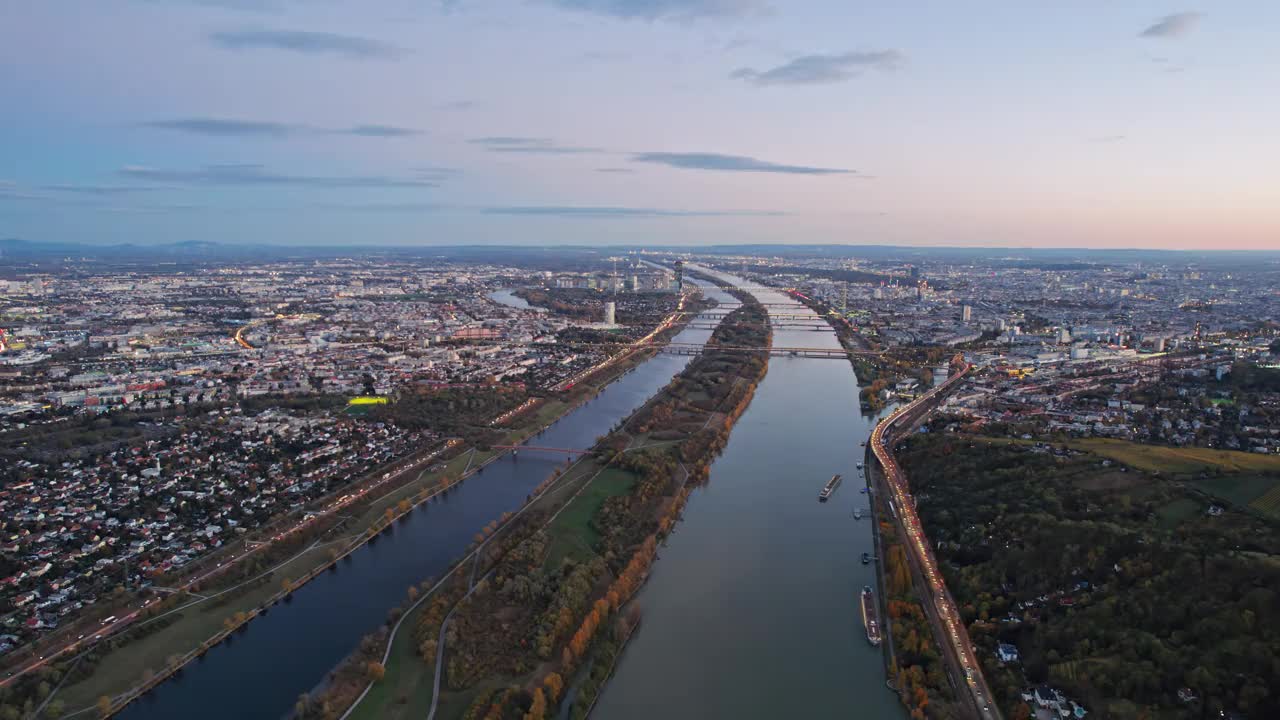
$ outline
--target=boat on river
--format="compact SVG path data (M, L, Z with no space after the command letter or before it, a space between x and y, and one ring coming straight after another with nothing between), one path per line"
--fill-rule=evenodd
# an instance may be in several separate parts
M862 508L854 508L853 515L856 520L860 520L862 517Z
M818 497L820 502L826 502L834 492L842 480L842 476L837 474L832 476L832 477L820 492Z
M876 605L872 588L868 585L862 590L861 597L862 616L868 641L874 646L879 646L881 639L880 631L877 618Z
M862 564L866 565L870 563L871 557L868 552L863 552L861 555L861 560Z

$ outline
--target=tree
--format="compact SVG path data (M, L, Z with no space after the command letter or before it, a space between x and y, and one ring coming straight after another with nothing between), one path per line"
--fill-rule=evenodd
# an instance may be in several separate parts
M367 675L371 682L378 682L382 680L385 675L385 668L380 662L370 661L367 666Z
M99 697L95 704L95 708L98 714L99 718L107 718L111 714L112 708L112 702L109 696L103 696Z
M544 681L544 685L547 691L547 695L551 701L555 701L559 697L563 687L563 680L558 673L552 672L545 677Z
M534 692L533 700L528 713L524 715L524 720L543 720L547 709L547 702L542 688L538 688Z

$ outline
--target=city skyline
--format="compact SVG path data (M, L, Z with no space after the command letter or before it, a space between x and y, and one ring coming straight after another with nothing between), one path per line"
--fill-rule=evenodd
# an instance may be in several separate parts
M826 243L970 246L1280 250L1280 191L1268 176L1280 157L1274 138L1280 103L1262 91L1280 53L1267 35L1280 10L1263 2L1200 8L1142 1L1125 7L1024 8L1008 2L978 10L935 4L909 9L745 0L545 0L506 7L478 0L382 3L374 10L350 3L195 1L184 2L46 3L15 6L0 35L0 92L14 99L0 138L0 236L47 242L159 244L186 241L293 245L628 244Z

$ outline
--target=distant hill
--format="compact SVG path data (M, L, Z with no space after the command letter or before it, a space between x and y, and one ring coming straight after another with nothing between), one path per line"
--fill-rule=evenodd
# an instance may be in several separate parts
M800 245L760 244L691 246L538 246L516 245L391 246L300 246L187 241L153 245L38 242L16 238L0 239L0 265L96 261L111 263L193 263L319 259L343 257L434 258L497 263L508 262L553 270L575 270L606 257L642 250L679 254L728 255L754 255L797 260L855 258L882 264L977 264L993 267L1019 267L1061 272L1107 265L1152 264L1224 269L1280 271L1280 251L1192 251L1145 249L996 248L868 245Z

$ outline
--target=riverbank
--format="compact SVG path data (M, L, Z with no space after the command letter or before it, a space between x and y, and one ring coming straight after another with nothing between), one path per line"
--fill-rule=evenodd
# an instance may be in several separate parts
M859 434L870 432L869 421L857 412L858 383L845 361L787 356L770 359L769 370L710 470L710 480L693 488L677 532L668 537L636 602L643 612L643 630L632 635L591 716L616 720L732 718L829 717L903 718L904 714L885 686L880 650L869 645L860 618L859 591L873 580L873 568L860 564L861 553L873 551L871 532L853 513L866 507L866 496L858 491ZM833 333L777 323L773 343L839 349ZM778 291L752 288L751 292L778 317L810 312ZM847 479L826 503L818 501L818 492L834 473Z
M244 720L277 720L292 709L300 693L309 691L359 643L363 634L387 619L387 609L404 600L409 585L418 586L424 577L441 577L472 541L477 531L507 512L514 512L553 470L563 467L564 453L522 448L518 455L506 452L445 494L397 520L347 558L294 592L287 605L280 605L254 619L251 632L237 634L188 666L174 681L162 684L120 713L127 720L163 719L211 720L234 717ZM641 363L529 441L532 447L587 448L603 429L619 421L670 381L690 361L687 357L661 353ZM680 342L702 343L710 334L709 330L688 327L677 336ZM729 301L719 290L703 290L708 297ZM458 456L463 469L471 453Z
M253 578L247 586L235 585L232 593L206 588L193 589L188 602L170 610L165 628L101 653L103 645L66 661L70 663L88 658L100 670L69 682L57 694L63 707L88 709L105 696L111 699L111 712L115 712L230 637L227 621L238 627L254 620L310 581L322 575L385 531L394 521L427 502L446 499L445 493L499 459L505 451L452 448L444 468L430 469L439 462L433 457L421 471L405 476L403 483L387 482L388 491L343 508L344 517L316 537L317 546L303 548L288 561ZM549 429L574 410L592 401L601 391L652 356L656 350L622 352L608 367L567 393L551 399L536 410L515 418L502 444L514 445ZM678 333L683 322L674 317L666 333ZM76 674L84 674L84 662Z
M737 309L714 333L703 356L694 360L674 381L597 444L592 455L583 459L525 508L529 515L513 519L493 534L527 535L472 574L481 578L446 615L435 599L420 598L401 622L412 623L414 644L403 629L391 639L384 678L366 692L350 719L428 717L437 709L441 717L461 717L469 710L486 713L493 703L510 710L550 712L561 698L565 678L591 657L590 647L621 620L634 628L619 611L644 580L658 539L669 533L688 493L688 481L705 478L707 462L721 448L733 422L750 401L755 383L764 373L765 359L713 351L715 343L741 343L748 331L760 334L753 341L767 343L767 319L759 306ZM522 691L500 690L513 677L521 678ZM446 687L438 694L423 687L442 682ZM502 631L494 633L495 618L502 618ZM447 648L436 641L454 637ZM521 588L542 588L526 596Z

